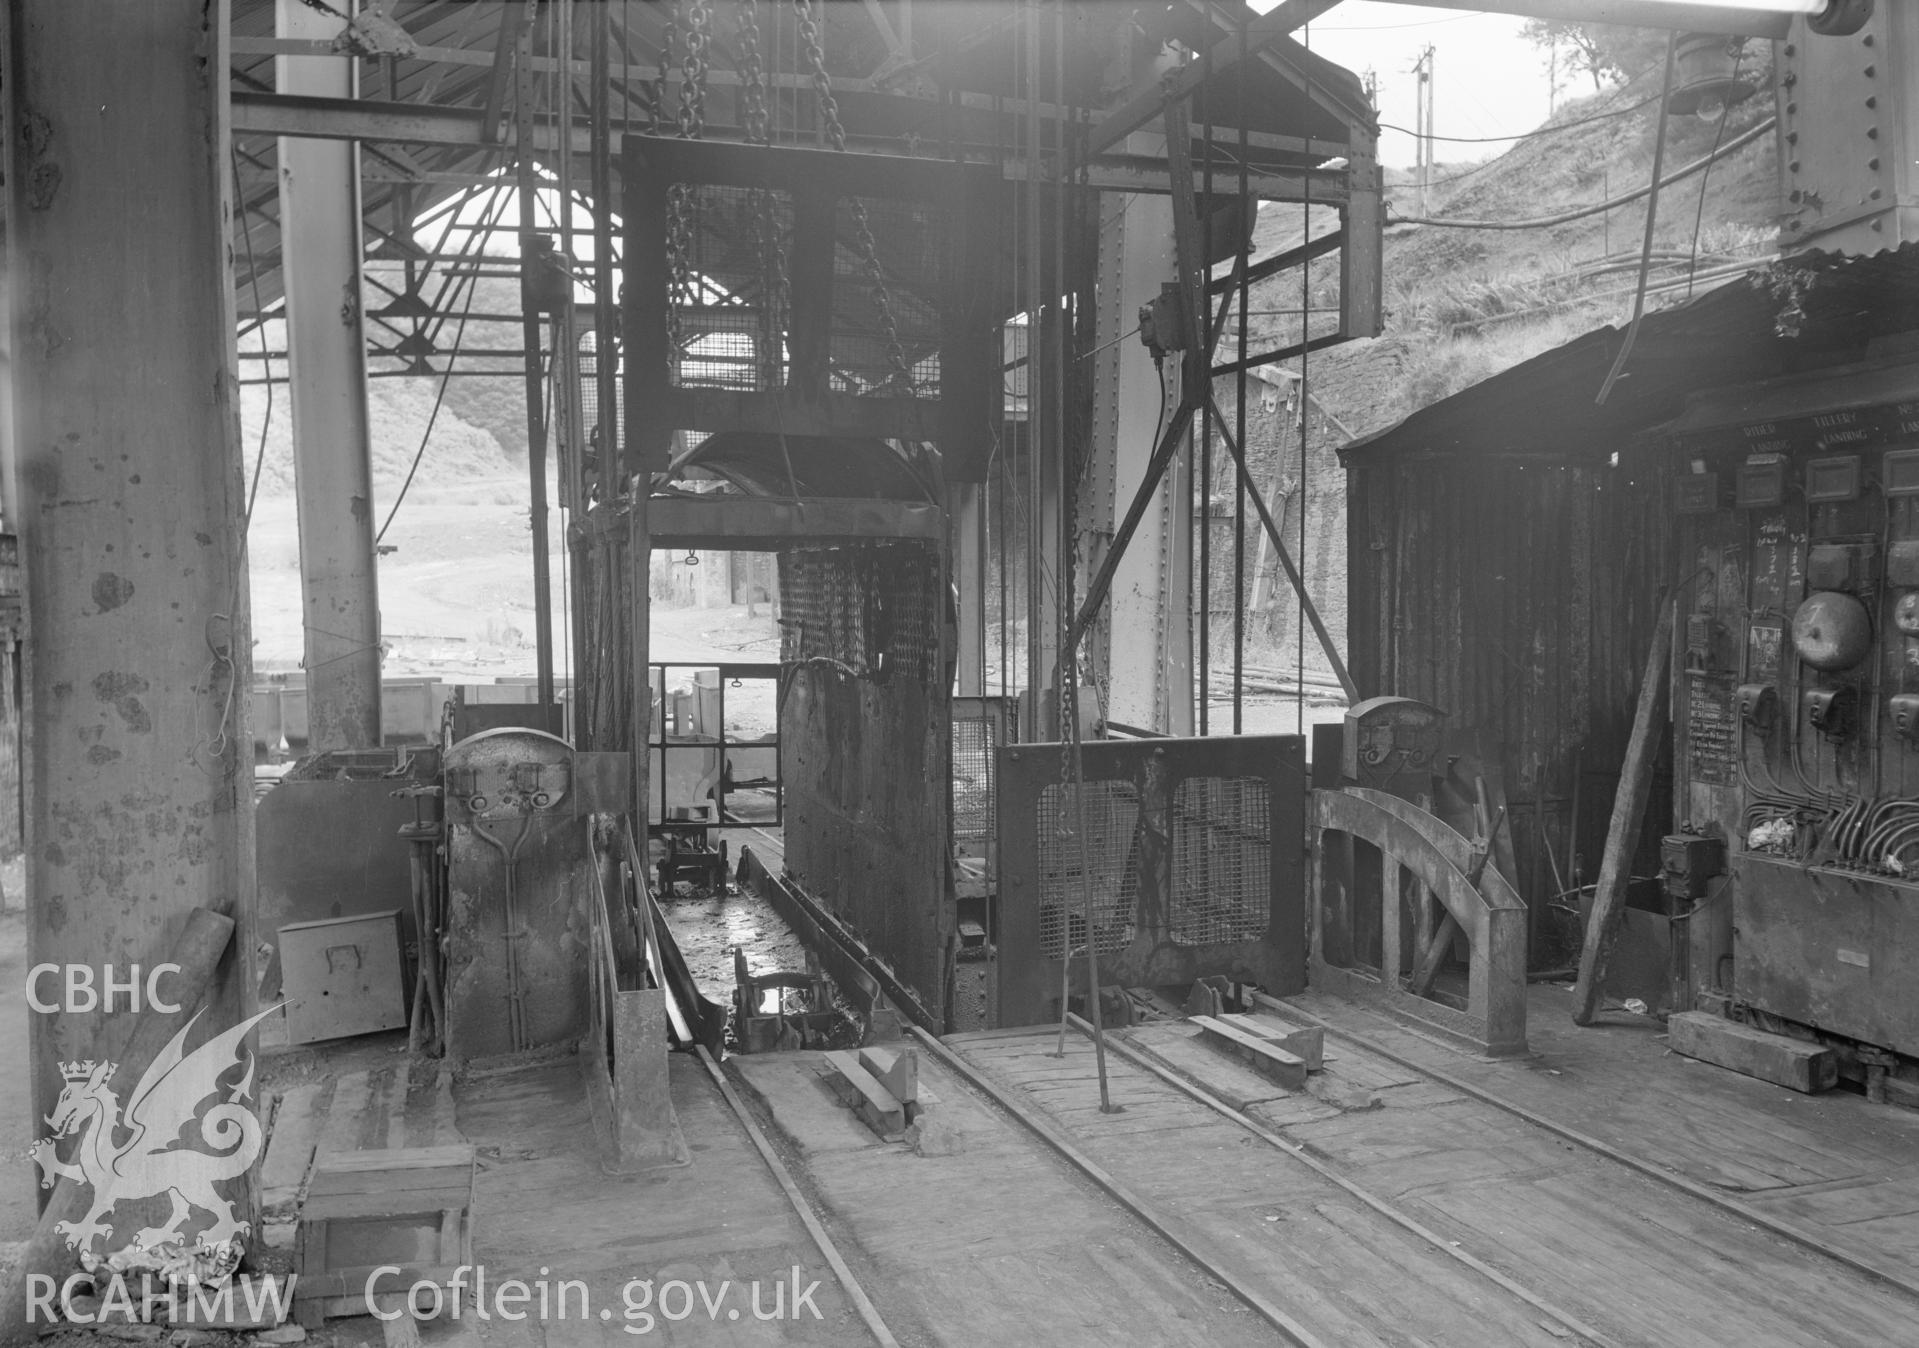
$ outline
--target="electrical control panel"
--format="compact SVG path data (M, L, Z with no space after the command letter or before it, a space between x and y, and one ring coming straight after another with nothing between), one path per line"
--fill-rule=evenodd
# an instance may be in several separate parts
M1919 402L1834 408L1801 385L1726 402L1727 420L1684 427L1671 437L1673 496L1675 831L1662 846L1663 882L1675 912L1685 911L1691 983L1790 1020L1848 1035L1892 1025L1900 1042L1873 1041L1919 1057L1919 1012L1887 1014L1894 1003L1919 1005L1919 947L1872 951L1875 979L1818 980L1817 969L1861 947L1831 899L1837 884L1865 910L1918 911L1919 897ZM1735 414L1758 404L1773 409L1769 419L1738 422ZM1800 396L1809 402L1803 413L1785 411ZM1707 482L1730 483L1722 497Z

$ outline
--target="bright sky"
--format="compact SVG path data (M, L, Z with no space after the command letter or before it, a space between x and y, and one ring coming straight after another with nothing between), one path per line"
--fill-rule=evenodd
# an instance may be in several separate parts
M1551 111L1545 53L1518 36L1523 20L1515 16L1358 0L1346 0L1296 36L1315 52L1359 74L1376 71L1381 121L1410 131L1416 124L1416 80L1412 69L1428 43L1434 48L1435 131L1440 135L1478 137L1524 132L1544 121ZM1379 144L1382 164L1409 168L1416 158L1411 135L1386 129ZM1476 144L1439 142L1436 148L1438 162L1478 160L1508 148L1511 142ZM1590 92L1590 81L1581 75L1576 85L1561 81L1562 95ZM1264 13L1278 0L1250 0L1251 7Z

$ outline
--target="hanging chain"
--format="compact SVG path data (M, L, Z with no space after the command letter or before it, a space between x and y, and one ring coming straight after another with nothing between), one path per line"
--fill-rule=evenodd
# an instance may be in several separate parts
M742 119L746 141L753 144L770 144L768 95L761 52L757 0L738 0L736 17L737 39L737 68L741 82Z
M701 139L703 134L708 65L710 13L705 0L677 0L667 24L661 64L663 70L670 64L675 35L684 30L685 39L680 63L681 83L676 126L680 138ZM670 345L676 354L683 349L685 336L682 308L692 300L690 257L693 230L690 189L678 182L669 188L669 224L667 246L671 282L666 320ZM662 74L655 104L657 123L665 102Z
M760 328L760 383L768 389L780 383L780 366L790 288L786 275L785 247L779 222L774 217L775 194L765 188L754 188L750 194L756 245L760 264L764 313ZM748 144L771 145L768 91L760 48L759 0L738 0L736 12L737 68L741 83L742 123Z
M651 129L654 134L663 134L666 129L666 109L668 104L667 73L675 63L674 51L677 45L679 28L676 12L669 12L662 29L660 55L656 75L651 82L652 98L651 109Z
M912 391L912 374L899 335L891 294L878 255L877 245L863 200L855 197L848 199L861 263L880 322L892 371L885 385ZM832 89L811 0L793 0L801 39L805 46L821 119L829 143L836 152L846 151L846 137Z
M681 138L698 139L702 132L707 81L710 14L706 0L692 0L686 8L686 43L681 65L682 78L678 116L678 128Z

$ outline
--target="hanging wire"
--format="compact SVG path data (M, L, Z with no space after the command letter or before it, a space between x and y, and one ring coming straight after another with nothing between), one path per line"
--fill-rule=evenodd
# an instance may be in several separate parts
M1664 87L1657 127L1645 228L1633 316L1616 357L1595 398L1597 404L1605 404L1622 373L1635 345L1642 320L1655 234L1658 198L1670 108L1669 102L1674 80L1678 31L1669 33L1665 64Z
M421 439L399 491L374 539L376 547L382 542L409 490L426 452L460 352L466 323L471 312L478 281L478 268L465 268L466 298L455 333L451 350ZM492 229L496 211L502 207L504 192L494 187L483 211L480 224L470 229L454 268L463 268L477 248L481 239ZM449 220L447 234L453 228ZM460 282L456 279L453 284L456 288Z
M1697 205L1689 250L1688 272L1686 294L1691 299L1696 279L1699 241L1710 176L1711 161L1717 157L1733 104L1729 102L1722 102L1720 113L1716 121L1713 142L1707 158L1707 166L1702 172ZM1730 79L1736 83L1746 52L1743 38L1736 45Z

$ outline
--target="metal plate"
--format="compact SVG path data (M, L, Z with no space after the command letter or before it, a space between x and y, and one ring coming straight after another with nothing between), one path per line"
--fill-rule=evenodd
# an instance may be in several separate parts
M1746 854L1733 859L1735 928L1735 994L1740 1001L1788 1020L1908 1054L1919 1054L1919 888Z
M1179 985L1221 974L1283 996L1303 989L1306 975L1303 856L1304 741L1298 736L1091 742L1083 746L1085 845L1079 835L1081 810L1061 781L1061 746L1029 743L1000 750L997 805L1001 879L997 1022L1003 1026L1057 1018L1061 955L1091 940L1100 953L1101 981L1108 986ZM1092 912L1087 915L1082 884L1091 880Z
M289 1039L296 1045L401 1027L407 1020L399 910L289 925L279 929Z
M584 1033L588 1016L589 897L594 893L586 824L574 811L573 754L564 741L536 730L494 729L454 744L445 755L448 885L445 982L448 1056L455 1058L488 1056L566 1043Z

